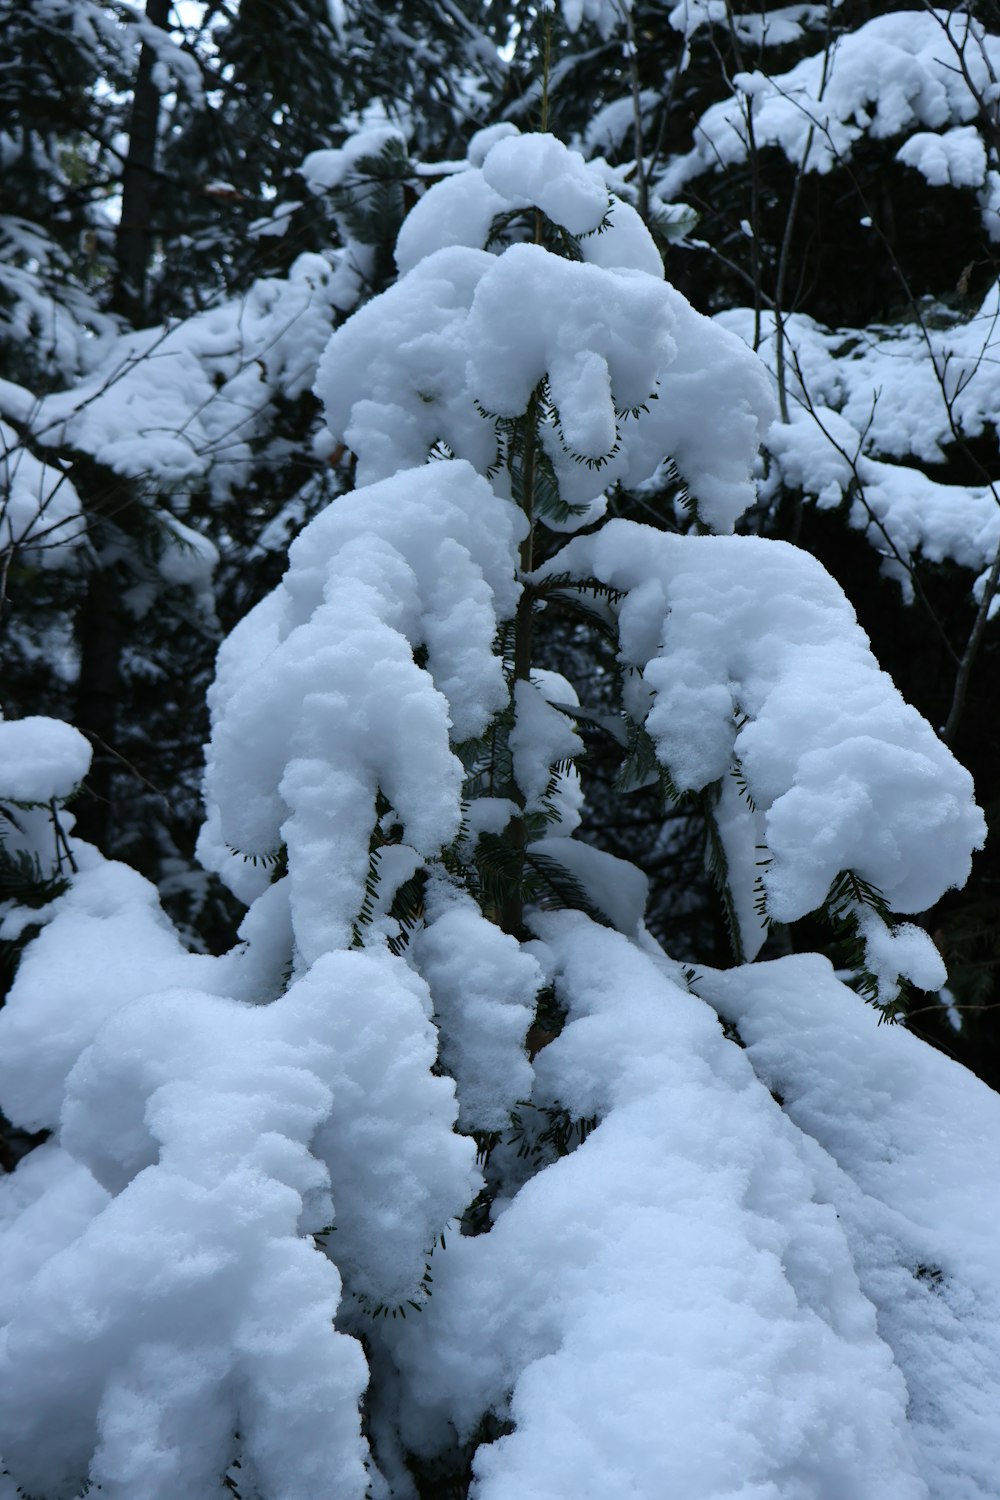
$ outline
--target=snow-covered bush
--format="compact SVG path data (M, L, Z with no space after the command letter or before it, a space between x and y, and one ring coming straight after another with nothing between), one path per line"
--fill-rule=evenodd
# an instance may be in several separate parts
M328 506L295 540L284 580L232 633L218 657L201 855L247 906L238 946L220 958L186 952L142 879L76 844L77 874L46 912L0 1018L0 1105L16 1123L54 1133L2 1186L0 1455L24 1493L70 1500L96 1485L109 1500L317 1500L442 1495L471 1484L480 1500L606 1500L611 1495L818 1500L986 1500L1000 1462L990 1405L1000 1388L1000 1283L988 1236L989 1192L962 1193L963 1170L1000 1137L1000 1103L972 1077L879 1017L818 958L793 957L724 972L683 971L645 933L643 875L582 839L581 690L545 656L546 622L563 612L615 644L622 789L651 781L705 819L743 955L756 955L768 923L822 910L852 937L869 995L891 1014L903 979L936 989L944 970L924 929L902 921L963 880L983 829L969 777L879 669L842 593L816 562L787 544L731 534L753 497L752 465L775 408L765 367L737 336L700 315L665 281L654 241L602 172L552 138L499 131L424 195L399 236L399 281L332 335L317 377L332 436L356 453L359 488ZM609 485L642 482L669 461L696 515L687 533L604 519Z

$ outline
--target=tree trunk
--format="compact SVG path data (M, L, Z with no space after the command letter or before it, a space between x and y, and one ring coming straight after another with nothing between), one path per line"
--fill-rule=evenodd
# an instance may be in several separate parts
M152 218L155 186L157 138L160 108L160 94L153 77L156 55L147 44L141 50L134 90L127 159L123 173L121 218L116 241L116 270L111 306L136 326L141 326L145 318L148 270L153 248ZM161 30L167 30L171 0L147 0L146 19Z
M89 577L87 595L76 624L81 658L75 724L91 740L94 756L85 794L76 805L77 833L106 851L113 828L112 782L115 764L114 748L121 685L120 662L124 642L119 582L100 562ZM157 143L161 98L154 78L155 52L147 45L141 47L134 88L127 157L123 172L121 218L116 240L116 268L111 300L112 308L136 327L146 321L148 270L152 255ZM88 512L92 540L99 555L101 488L90 484L80 492ZM163 31L168 29L170 0L146 0L146 20Z
M80 666L75 723L91 742L94 754L85 792L74 805L77 821L76 832L106 852L109 834L112 830L112 781L115 759L113 754L121 683L120 664L123 645L123 626L118 583L110 570L98 566L90 575L86 598L78 619Z

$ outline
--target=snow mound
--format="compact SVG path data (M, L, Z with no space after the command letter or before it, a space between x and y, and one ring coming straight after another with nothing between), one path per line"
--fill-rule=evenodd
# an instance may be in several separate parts
M540 1171L497 1215L490 1234L454 1242L435 1267L435 1293L419 1325L395 1331L395 1356L404 1378L403 1434L418 1452L433 1453L453 1423L461 1437L471 1436L486 1408L515 1420L515 1432L479 1449L473 1466L482 1500L601 1500L620 1491L648 1500L675 1492L693 1500L721 1500L735 1493L928 1500L907 1426L907 1387L858 1281L847 1233L822 1190L826 1163L757 1083L747 1057L724 1039L709 1008L668 979L655 958L576 913L540 918L537 951L569 1013L562 1033L536 1058L536 1102L557 1099L577 1118L597 1113L599 1122L576 1151Z
M698 978L697 989L740 1031L747 1058L767 1088L779 1092L785 1114L811 1146L819 1197L835 1209L864 1293L876 1310L880 1336L891 1350L910 1392L908 1420L929 1493L936 1500L989 1500L1000 1471L1000 1437L994 1415L1000 1391L1000 1298L994 1225L983 1211L1000 1193L996 1156L982 1149L1000 1131L1000 1100L976 1077L898 1026L872 1027L870 1009L836 981L827 961L812 954Z

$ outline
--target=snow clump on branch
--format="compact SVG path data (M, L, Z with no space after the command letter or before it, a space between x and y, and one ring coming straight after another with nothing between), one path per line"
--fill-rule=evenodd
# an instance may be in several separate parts
M497 461L496 418L519 416L545 375L549 386L542 438L566 504L594 519L608 485L638 483L669 453L689 486L705 523L727 532L755 498L748 474L762 434L773 414L773 398L762 368L736 338L696 312L663 278L662 260L632 206L610 195L600 172L550 136L507 136L494 143L482 163L431 187L403 225L397 246L401 280L336 331L321 362L317 382L331 428L358 454L358 482L369 483L423 462L438 443L484 472ZM539 214L578 239L582 263L564 259L537 244L504 243L512 221ZM504 469L494 480L503 493Z

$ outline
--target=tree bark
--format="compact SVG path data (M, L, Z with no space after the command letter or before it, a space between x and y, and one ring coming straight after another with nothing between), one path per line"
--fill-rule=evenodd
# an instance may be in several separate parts
M148 45L142 45L134 88L127 158L123 173L121 218L116 240L116 271L112 294L112 308L136 326L142 326L146 312L148 271L153 249L153 206L155 194L156 154L161 97L153 76L156 55ZM168 29L170 0L147 0L146 19L161 30Z
M120 667L123 644L123 624L118 582L109 570L99 566L90 574L86 597L78 619L80 663L75 724L90 740L94 753L85 791L74 805L77 833L106 852L112 828L112 785L116 731L121 684Z
M77 833L106 852L113 832L113 798L114 750L121 685L121 661L124 639L119 582L100 560L89 577L86 597L77 621L80 663L75 724L91 741L94 755L85 793L76 805ZM141 48L134 86L127 157L123 172L121 217L116 240L116 267L111 299L112 308L136 327L146 321L148 272L154 247L153 218L161 95L154 79L155 51L146 43ZM100 555L102 494L100 484L90 482L80 491L86 507L95 551ZM146 0L146 20L163 31L168 30L170 0Z

